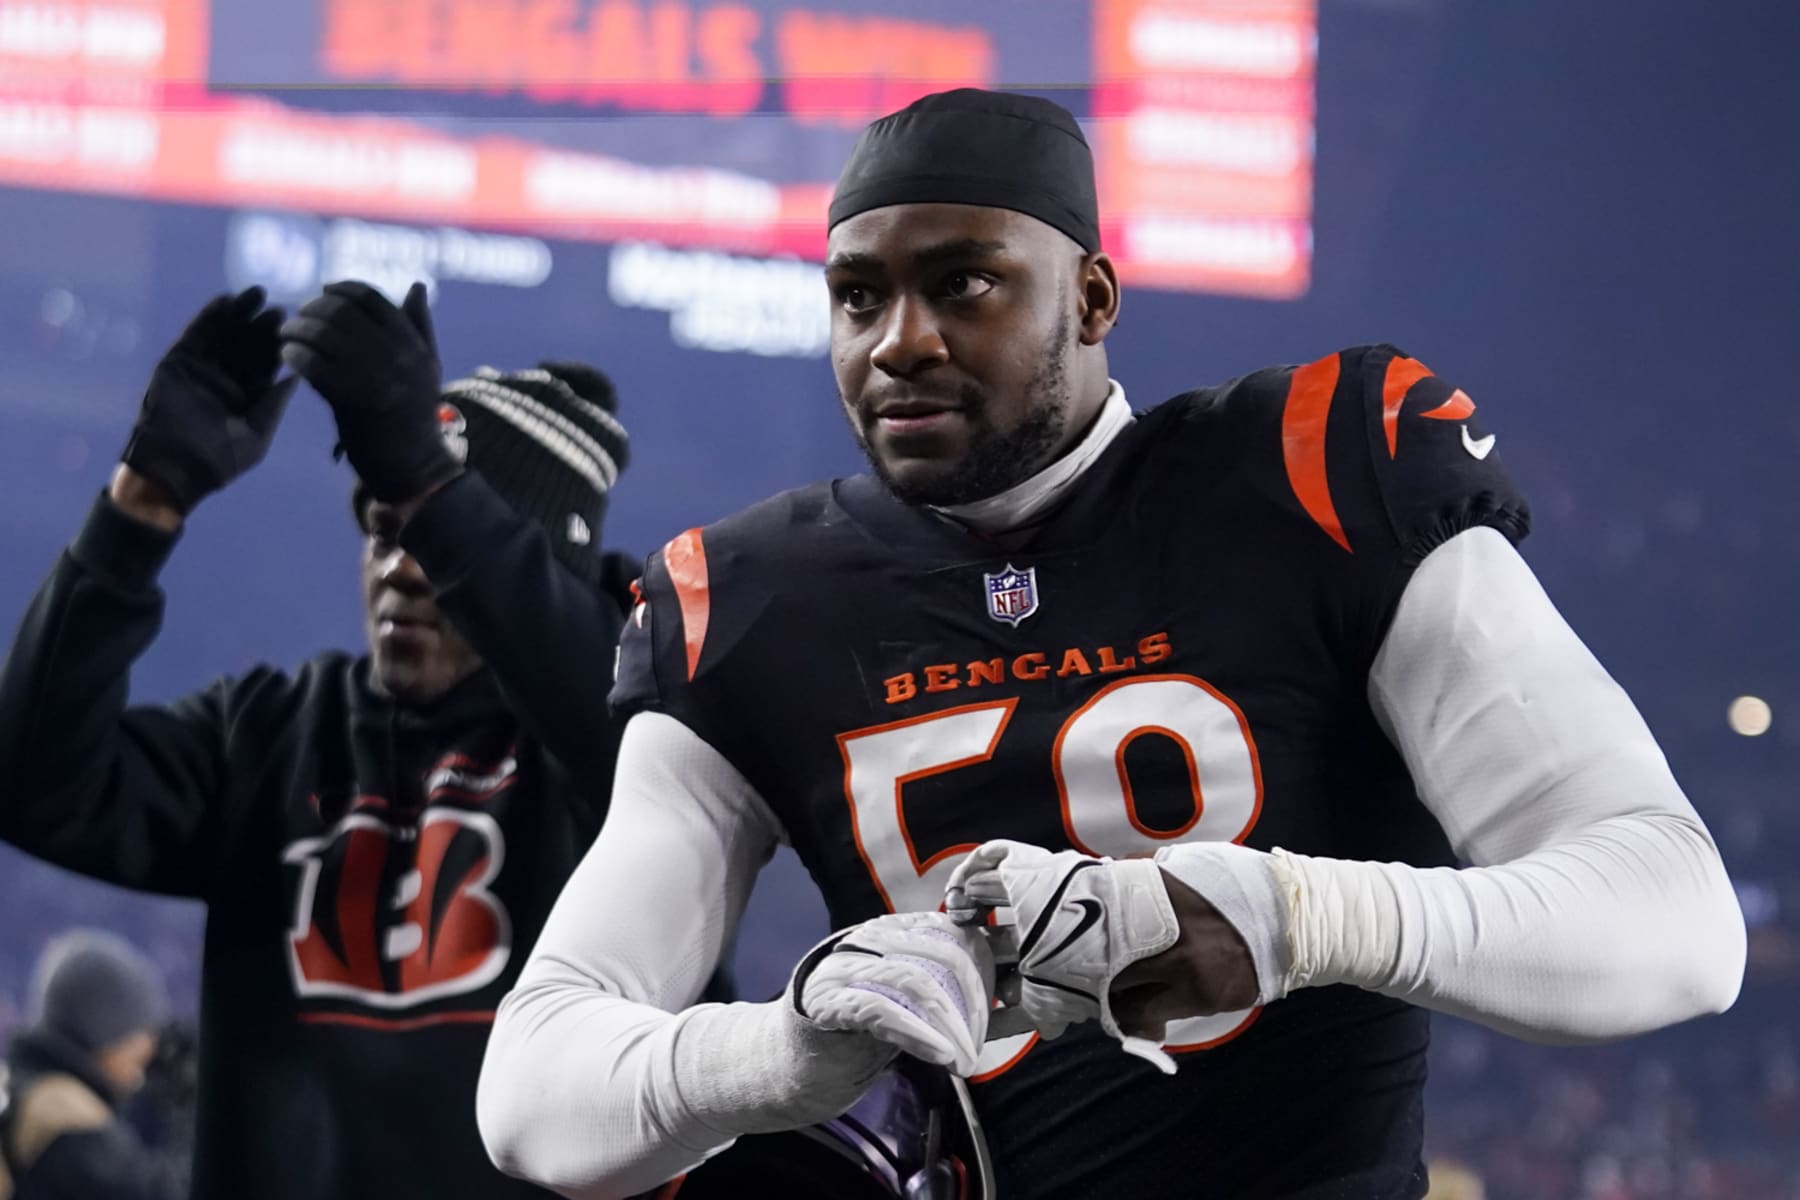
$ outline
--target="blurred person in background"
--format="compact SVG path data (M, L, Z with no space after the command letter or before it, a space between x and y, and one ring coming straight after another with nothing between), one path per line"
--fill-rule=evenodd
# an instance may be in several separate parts
M7 1200L177 1200L186 1166L147 1148L118 1113L143 1087L169 1007L163 980L155 965L123 940L98 930L74 930L50 941L34 971L31 1024L11 1041L0 1113L0 1198Z
M179 1182L178 1194L188 1196L191 1185L198 1098L198 1031L191 1017L177 1017L160 1029L152 1058L145 1071L145 1084L123 1114L151 1146L159 1151L167 1165L169 1178Z
M592 367L558 363L506 374L485 370L442 389L423 289L406 299L416 367L433 390L422 417L440 489L415 513L402 510L379 461L355 482L368 653L325 652L290 674L262 665L168 705L128 705L131 666L157 636L164 602L156 579L195 506L262 460L295 380L277 380L279 313L253 289L209 302L156 366L119 468L27 611L0 677L0 836L36 857L111 883L206 901L193 1191L201 1200L540 1196L489 1165L476 1132L473 1095L490 1023L555 897L603 820L616 737L604 709L631 564L599 553L607 498L628 456L611 385ZM567 701L536 726L521 721L483 662L487 647L547 633L517 621L514 580L536 580L588 614L593 641L556 649L542 683ZM295 562L295 586L330 586ZM407 516L413 552L394 540Z

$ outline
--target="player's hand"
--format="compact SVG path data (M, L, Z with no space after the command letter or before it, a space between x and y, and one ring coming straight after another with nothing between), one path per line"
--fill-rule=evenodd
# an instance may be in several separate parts
M1205 897L1165 870L1161 873L1180 931L1175 945L1163 953L1139 960L1117 974L1108 993L1116 1020L1127 1034L1160 1042L1169 1021L1243 1010L1258 1004L1258 972L1251 952L1237 928Z
M1073 851L1054 852L1022 843L996 839L977 848L959 864L948 882L946 906L964 919L986 910L1010 907L1015 917L1012 934L1017 940L1019 1006L1044 1037L1058 1037L1071 1024L1097 1019L1107 1033L1167 1070L1166 1059L1154 1046L1140 1045L1117 1018L1110 997L1115 980L1130 966L1175 947L1180 932L1162 873L1154 861L1101 859Z
M130 474L121 473L127 492L140 502L147 496L185 516L206 495L224 487L263 459L296 380L275 380L280 364L277 333L284 313L278 308L264 308L265 292L253 286L235 296L216 296L197 314L155 367L131 437L120 459Z
M367 283L348 281L330 284L280 328L281 358L322 396L333 409L341 447L362 483L376 499L395 504L417 499L456 476L462 470L443 440L437 416L441 371L424 284L414 283L399 309Z
M731 1137L793 1129L838 1117L859 1100L902 1051L966 1076L973 1071L986 1033L995 971L985 936L957 926L941 913L885 915L832 934L801 959L781 997L761 1004L703 1004L685 1011L674 1047L673 1071L682 1103L693 1118L712 1130Z
M829 1031L860 1032L965 1077L972 1073L985 1041L994 988L995 966L986 938L976 929L959 926L941 913L902 913L873 918L820 944L797 969L792 991L798 1013L818 1028Z

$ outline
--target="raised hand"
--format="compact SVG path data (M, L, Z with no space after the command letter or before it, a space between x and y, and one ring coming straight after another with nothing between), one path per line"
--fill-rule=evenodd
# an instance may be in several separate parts
M155 367L131 437L120 459L130 473L115 481L114 493L155 492L155 498L183 516L206 496L218 490L263 460L296 379L275 380L280 366L278 331L284 314L278 308L264 308L265 292L254 286L234 296L216 296L193 319Z
M279 329L281 358L328 402L336 420L340 445L362 483L375 498L395 505L417 499L458 474L462 468L445 445L438 423L441 370L424 285L415 282L398 308L366 282L347 281L330 284Z

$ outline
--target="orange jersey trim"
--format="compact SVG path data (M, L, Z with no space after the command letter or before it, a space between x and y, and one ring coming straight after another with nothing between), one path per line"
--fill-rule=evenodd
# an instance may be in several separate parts
M976 843L959 844L943 849L922 864L905 819L904 788L907 783L990 760L994 753L1019 703L1019 696L1003 700L959 706L838 734L836 740L844 766L843 792L849 811L853 841L876 891L890 913L898 911L862 839L851 781L852 765L847 743L855 739L976 711L1003 710L999 723L985 750L979 753L898 776L894 783L893 802L902 841L915 870L921 876L949 856L969 853L978 847Z
M1460 389L1456 389L1442 404L1420 415L1427 418L1456 421L1465 420L1474 413L1476 406L1470 397Z
M1115 751L1115 765L1124 788L1126 813L1129 823L1145 836L1164 841L1173 840L1188 832L1204 814L1204 799L1197 764L1191 745L1179 734L1165 726L1141 726L1128 732ZM1135 802L1124 760L1125 747L1138 736L1151 733L1165 735L1176 741L1187 758L1195 805L1194 816L1176 831L1157 831L1143 824L1136 811ZM1242 829L1230 841L1242 845L1258 823L1265 798L1259 750L1243 710L1229 697L1202 678L1186 673L1146 675L1118 681L1101 689L1066 720L1053 743L1052 758L1064 830L1073 848L1096 857L1105 857L1082 841L1075 829L1068 786L1061 764L1063 745L1069 729L1081 715L1118 688L1144 682L1179 681L1195 684L1228 708L1237 721L1250 757L1254 791L1253 809Z
M1430 369L1417 360L1404 357L1395 357L1389 362L1383 385L1383 423L1387 446L1391 459L1397 455L1397 424L1405 398L1415 382L1431 375Z
M709 575L701 529L693 528L673 539L664 549L664 561L680 607L686 647L688 680L694 680L706 636L710 613Z
M1144 725L1131 730L1118 742L1114 757L1116 771L1121 787L1127 819L1131 826L1144 836L1166 840L1177 838L1191 830L1198 823L1205 809L1205 799L1193 747L1186 738L1174 730L1161 725ZM1126 762L1126 752L1138 737L1160 735L1174 742L1185 758L1194 808L1187 819L1176 828L1165 830L1153 829L1142 820L1137 808L1135 794Z
M1201 1042L1182 1045L1164 1045L1162 1049L1171 1054L1210 1050L1234 1040L1249 1030L1263 1013L1265 1007L1260 1005L1251 1009L1244 1019L1230 1031L1218 1037Z
M397 1033L450 1024L492 1024L495 1015L492 1010L484 1011L456 1011L411 1018L390 1018L348 1013L318 1012L301 1013L298 1018L302 1023L339 1025Z
M1007 1072L1021 1061L1038 1043L1042 1035L1034 1031L1030 1034L1029 1039L1015 1054L1003 1063L987 1071L969 1077L970 1084L978 1084L990 1081Z
M1347 552L1351 550L1330 495L1326 469L1326 431L1331 402L1340 373L1339 357L1335 355L1293 370L1282 419L1284 461L1290 484L1302 507L1321 529Z

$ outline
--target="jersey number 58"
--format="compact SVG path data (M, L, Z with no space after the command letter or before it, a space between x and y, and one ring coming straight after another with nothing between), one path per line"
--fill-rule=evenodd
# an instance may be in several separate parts
M1134 677L1109 684L1069 716L1054 739L1052 757L1064 829L1071 846L1090 854L1120 857L1150 852L1172 842L1206 840L1242 841L1253 829L1260 811L1263 785L1256 747L1243 713L1230 699L1194 675L1167 674ZM956 845L920 862L904 819L903 792L907 782L987 761L994 755L1019 700L1015 698L959 707L844 734L838 737L856 842L876 887L892 911L930 911L939 908L950 872L973 844ZM1193 814L1178 828L1155 830L1140 820L1126 763L1126 749L1141 736L1170 738L1186 758ZM1250 1025L1258 1009L1173 1022L1167 1029L1167 1050L1203 1050L1231 1039ZM975 1079L991 1078L1017 1062L1036 1040L1034 1034L989 1043Z

